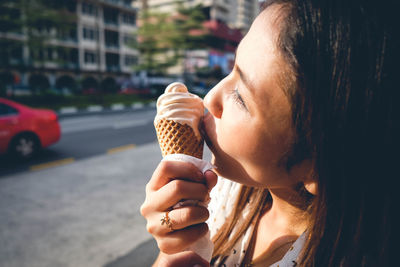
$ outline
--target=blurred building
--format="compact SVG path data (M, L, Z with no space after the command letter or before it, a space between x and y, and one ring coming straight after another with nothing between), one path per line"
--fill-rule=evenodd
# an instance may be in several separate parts
M211 72L217 78L209 84L214 83L231 71L234 63L234 54L236 48L243 36L249 29L253 21L260 11L260 7L259 0L184 0L180 1L172 0L143 0L135 3L139 8L143 8L144 4L147 8L163 12L173 14L177 6L177 2L181 3L187 7L194 6L200 4L203 6L203 13L207 20L203 25L207 31L209 37L208 47L196 50L186 51L184 60L184 64L180 64L175 67L170 69L170 74L188 73L191 74L196 73L200 70L208 70L209 75ZM200 78L195 76L194 80L200 80L204 81L204 78Z
M244 34L250 27L252 22L258 14L260 10L259 0L185 0L182 1L185 5L193 5L202 4L204 7L204 12L209 20L214 20L224 23L233 29L240 29ZM176 5L176 0L147 0L147 4L149 8L155 8L162 12L170 12L174 10Z
M9 57L8 66L0 66L0 76L4 81L13 83L13 87L30 87L34 84L58 90L65 89L94 91L100 89L113 91L129 79L134 66L138 60L138 53L132 46L136 40L135 33L137 29L136 21L137 17L137 8L133 7L133 0L65 0L67 9L73 19L67 31L59 31L55 29L48 29L52 37L46 41L46 46L34 57L24 43L26 36L23 31L15 32L0 32L0 41L8 40L14 42L11 52L4 56ZM12 74L12 82L8 77Z

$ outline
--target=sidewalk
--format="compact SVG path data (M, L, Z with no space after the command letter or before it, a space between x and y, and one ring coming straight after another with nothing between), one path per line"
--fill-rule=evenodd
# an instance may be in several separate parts
M79 161L66 165L38 171L28 172L2 177L0 181L0 238L0 267L103 267L142 267L151 266L158 253L154 242L146 230L144 218L139 214L139 208L145 197L145 186L151 174L161 158L158 144L154 142L119 153L99 156Z
M95 105L89 106L85 109L79 109L73 106L68 107L64 107L57 111L57 113L60 118L64 117L68 117L84 115L89 115L109 113L116 113L130 111L150 109L154 109L156 106L156 101L145 104L141 103L135 103L131 105L125 105L118 103L114 104L109 107L104 107L99 105Z

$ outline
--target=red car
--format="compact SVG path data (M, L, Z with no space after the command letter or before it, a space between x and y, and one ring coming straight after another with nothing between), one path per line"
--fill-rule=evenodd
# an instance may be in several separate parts
M38 109L31 108L3 98L0 98L0 154L8 153L12 156L22 159L26 159L31 157L40 149L48 146L56 142L60 139L61 133L60 126L58 122L58 117L56 113L50 110Z

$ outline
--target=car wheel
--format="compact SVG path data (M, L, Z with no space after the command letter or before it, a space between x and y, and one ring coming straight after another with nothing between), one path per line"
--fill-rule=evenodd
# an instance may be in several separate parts
M10 151L11 153L15 158L25 160L30 158L37 153L40 147L40 144L38 139L35 135L31 134L21 134L23 135L16 136L13 140L10 145Z

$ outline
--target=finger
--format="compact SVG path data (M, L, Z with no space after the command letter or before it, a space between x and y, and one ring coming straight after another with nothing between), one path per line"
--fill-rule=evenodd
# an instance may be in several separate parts
M211 170L207 170L204 174L204 175L206 182L208 190L211 191L212 188L216 185L218 180L218 176Z
M209 215L208 209L204 207L200 206L186 206L188 207L184 207L172 210L169 212L169 216L171 220L172 226L174 230L180 230L190 226L193 225L199 224L204 222L208 219Z
M178 231L193 225L199 224L204 222L208 219L209 215L208 211L205 207L199 206L190 206L172 210L168 214L168 218L166 212L152 215L152 219L148 221L147 229L151 235L160 237L164 237L173 231ZM170 221L167 223L165 223L166 218ZM164 224L162 222L164 221Z
M160 251L165 252L163 253L171 254L183 251L206 234L208 230L208 227L206 223L202 223L197 225L193 225L181 230L172 232L166 236L162 238L158 238L157 241Z
M150 190L155 191L159 189L172 180L177 178L182 179L190 180L194 182L205 183L204 177L202 173L196 166L191 163L186 162L170 161L162 161L158 166L154 172L152 177L146 187L146 190Z
M173 180L163 187L156 192L153 192L151 196L151 201L149 201L149 206L154 209L159 211L163 211L167 210L172 207L181 200L188 199L194 200L205 201L207 197L208 193L207 187L203 184L195 183L182 180Z
M193 266L198 265L202 267L209 267L210 265L209 263L200 256L194 252L190 251L183 251L185 252L181 252L174 254L169 255L161 252L161 253L157 267L182 267Z
M173 180L159 190L154 192L149 192L146 194L146 198L144 202L140 207L140 211L143 216L148 219L153 214L159 212L164 212L170 209L183 200L187 201L183 203L189 203L191 199L194 202L201 202L206 203L209 199L209 193L206 185L182 180Z

